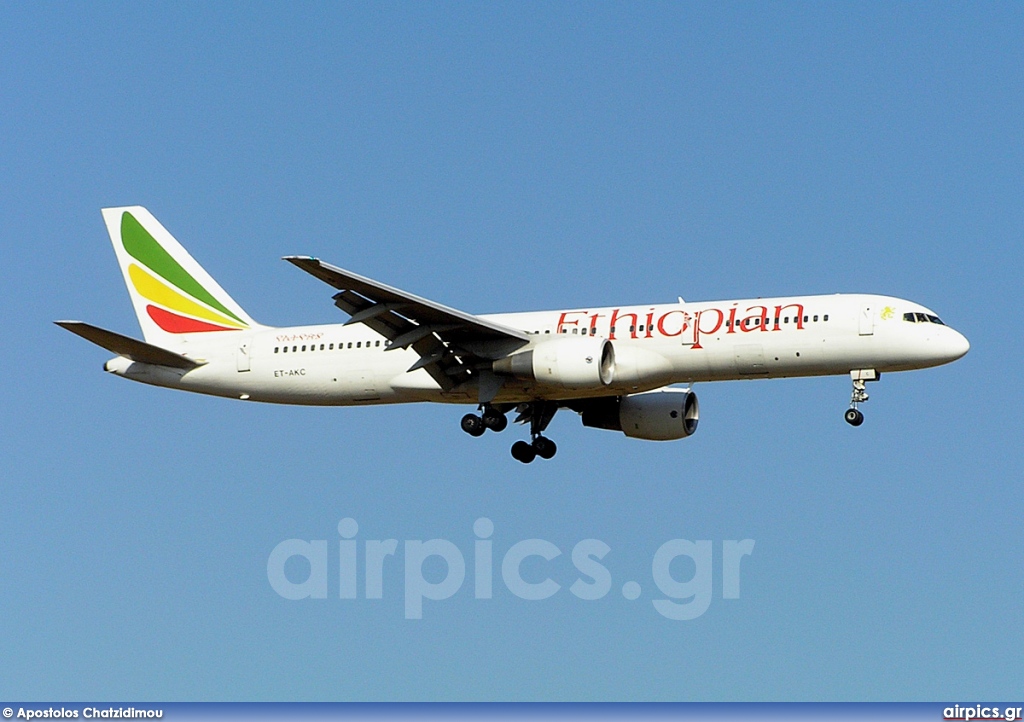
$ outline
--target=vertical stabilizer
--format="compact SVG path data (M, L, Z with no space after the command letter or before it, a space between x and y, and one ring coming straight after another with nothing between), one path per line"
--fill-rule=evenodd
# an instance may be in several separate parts
M166 348L181 348L191 339L199 340L207 338L206 334L236 333L259 327L245 312L146 209L140 206L105 208L102 213L128 290L146 342Z

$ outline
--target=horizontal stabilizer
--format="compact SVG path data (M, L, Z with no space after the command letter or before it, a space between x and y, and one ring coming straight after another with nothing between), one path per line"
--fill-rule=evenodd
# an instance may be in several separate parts
M56 321L55 324L111 352L136 362L189 370L201 365L201 363L163 348L79 321Z

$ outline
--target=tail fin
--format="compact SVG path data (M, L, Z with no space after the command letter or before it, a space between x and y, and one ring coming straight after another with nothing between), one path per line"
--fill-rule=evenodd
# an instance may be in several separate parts
M259 326L217 283L146 209L140 206L105 208L102 212L126 284L146 342L166 348L179 348L196 334L245 330Z

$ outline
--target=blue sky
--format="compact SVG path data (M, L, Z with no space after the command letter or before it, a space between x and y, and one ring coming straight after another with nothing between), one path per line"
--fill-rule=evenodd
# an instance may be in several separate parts
M1020 340L1024 85L1024 12L1018 4L205 4L32 4L0 6L0 220L4 333L0 505L0 694L32 700L979 700L1019 695L1024 641ZM473 440L458 430L459 408L308 409L250 405L134 385L100 372L107 355L49 323L67 317L139 334L100 216L103 205L145 204L252 315L267 325L341 320L324 286L277 259L306 253L473 313L841 291L891 294L924 303L972 340L971 354L949 367L887 376L874 386L861 429L843 424L848 378L701 384L702 426L693 439L656 445L582 427L573 414L559 414L549 430L562 449L554 460L523 467L507 454L518 429ZM496 559L520 539L548 539L563 555L526 569L565 587L548 601L522 601L496 580L493 600L473 599L471 577L452 599L425 603L423 620L403 619L402 552L386 570L383 600L335 599L285 601L267 583L269 552L284 539L327 540L334 572L340 518L357 519L359 541L449 539L471 560L474 520L491 518ZM714 597L706 613L692 621L669 621L655 611L650 559L666 540L713 540ZM588 603L570 595L572 546L590 537L607 543L612 592ZM721 542L756 540L742 567L741 598L721 598ZM635 602L619 592L626 580L642 586Z

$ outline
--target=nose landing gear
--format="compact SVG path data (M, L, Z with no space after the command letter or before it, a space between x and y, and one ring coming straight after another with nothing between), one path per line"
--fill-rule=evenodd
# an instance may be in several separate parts
M877 381L881 376L873 369L862 369L850 371L853 388L851 396L850 408L844 414L845 421L855 427L860 426L864 420L864 416L857 406L861 403L866 402L869 398L865 386L867 381Z

